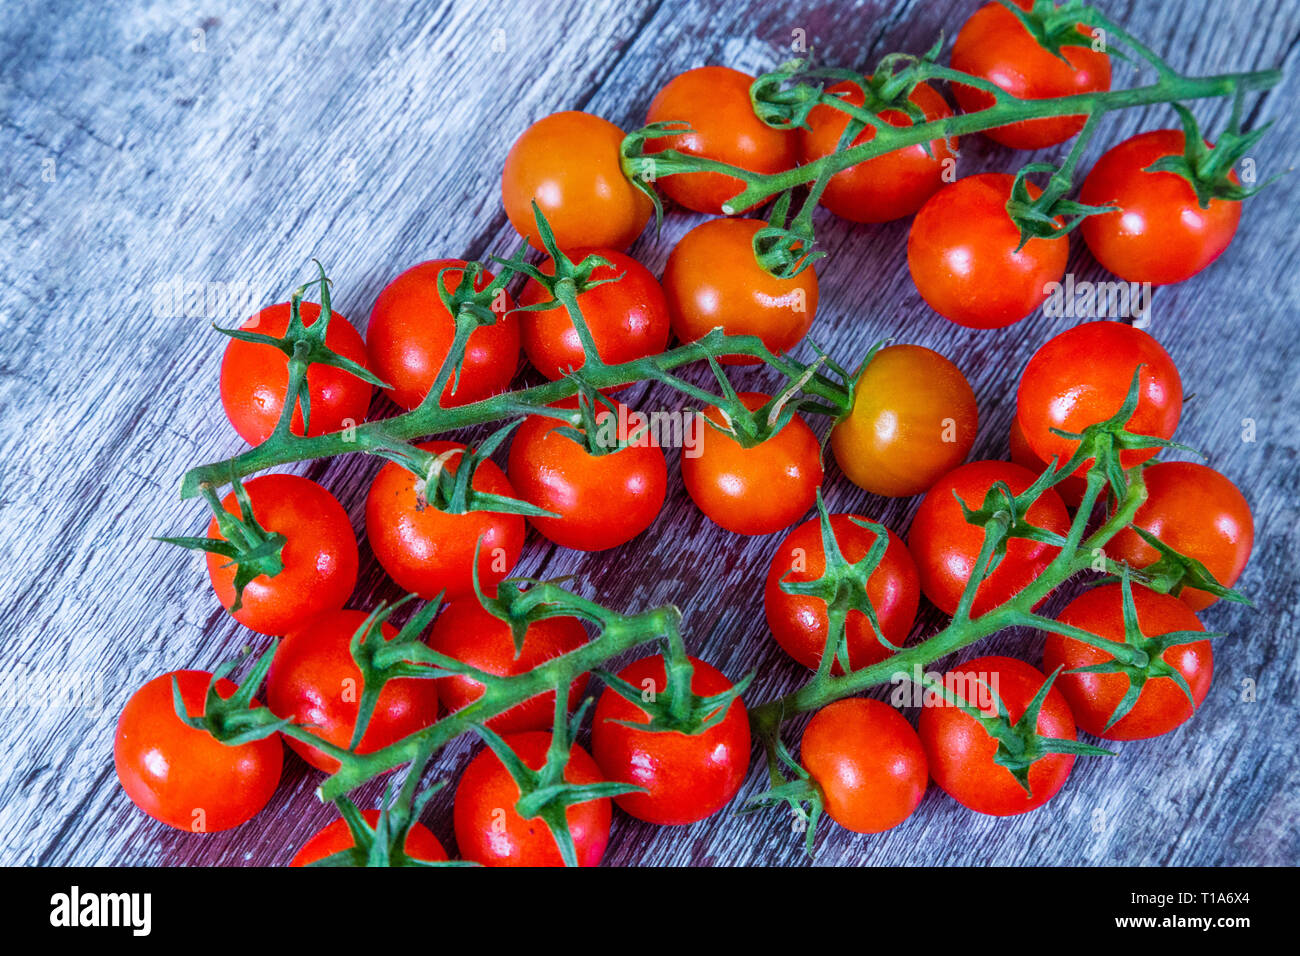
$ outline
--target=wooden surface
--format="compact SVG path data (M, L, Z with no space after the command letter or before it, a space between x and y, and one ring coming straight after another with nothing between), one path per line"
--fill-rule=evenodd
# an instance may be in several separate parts
M182 471L242 447L222 416L216 388L222 342L208 322L235 323L242 314L183 315L154 308L156 282L250 283L258 304L284 300L318 256L334 278L335 308L362 326L379 289L398 272L425 258L505 253L515 239L501 210L498 179L506 148L528 123L555 109L584 109L634 127L656 89L679 70L714 62L756 72L786 59L793 30L803 29L826 63L867 67L888 50L922 51L976 8L972 0L884 3L651 2L338 4L225 0L96 4L16 0L0 10L0 147L4 178L0 239L0 629L9 647L0 736L0 863L280 864L333 813L310 794L315 773L290 754L280 792L261 816L236 831L202 837L166 829L134 809L115 781L111 731L124 700L145 681L172 668L213 666L253 639L218 608L198 557L149 541L154 533L195 534L205 521L202 504L177 499ZM1241 486L1256 514L1257 547L1241 583L1259 607L1216 606L1204 615L1208 627L1233 634L1218 646L1214 689L1190 724L1161 740L1122 745L1119 758L1080 760L1064 792L1040 811L1007 821L971 814L932 786L917 814L894 832L869 838L826 825L818 864L1274 864L1300 861L1297 694L1297 339L1300 335L1294 226L1300 178L1292 174L1246 207L1239 236L1221 260L1194 281L1156 292L1152 330L1178 362L1190 399L1178 434ZM758 668L751 700L767 699L805 678L765 634L760 584L778 537L743 540L714 528L689 502L674 473L666 512L641 539L610 553L579 557L531 537L522 572L577 575L584 591L615 607L682 606L689 646L733 677ZM883 335L937 347L964 368L981 402L977 457L1004 457L1016 377L1031 351L1069 321L1034 317L997 333L960 330L926 309L905 268L906 223L856 228L826 218L817 337L847 364ZM1256 152L1263 177L1287 168L1300 150L1296 118L1300 16L1295 2L1142 2L1105 2L1106 9L1182 68L1201 73L1283 66L1290 75L1254 112L1280 121ZM646 864L804 864L800 843L783 814L738 818L723 814L686 829L654 829L617 814L607 861ZM361 533L361 500L375 463L355 457L302 469L340 496ZM903 531L917 501L882 501L853 488L832 466L826 495L833 510L861 510ZM1174 122L1169 109L1109 118L1088 157L1138 130ZM632 250L655 270L695 218L677 214ZM1011 168L1020 157L972 137L962 143L961 172ZM362 542L363 574L353 606L396 595ZM1039 659L1040 636L1010 633L986 645ZM426 813L431 827L451 846L450 789ZM66 690L84 680L100 690L102 707L68 704ZM1070 267L1082 280L1102 275L1076 237ZM444 752L438 770L455 776L472 748L464 741ZM1225 104L1200 105L1198 115L1222 124ZM1242 441L1242 419L1254 419L1258 439ZM940 620L931 608L917 625L928 634ZM760 784L757 759L743 794Z

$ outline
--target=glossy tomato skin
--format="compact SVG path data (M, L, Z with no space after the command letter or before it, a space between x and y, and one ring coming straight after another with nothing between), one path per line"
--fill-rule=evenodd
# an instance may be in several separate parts
M965 459L975 441L978 425L978 408L973 390L960 370L941 354L920 346L898 345L880 349L866 366L856 382L852 410L831 432L831 446L841 469L856 485L872 493L892 497L920 494Z
M450 293L461 282L465 262L454 258L422 262L400 274L381 291L373 309L367 331L374 372L392 387L388 394L395 403L409 410L419 405L429 393L454 341L455 323L438 292L438 275L445 272L442 285ZM501 292L496 323L477 327L469 336L458 381L454 375L448 379L438 403L444 407L469 404L506 390L519 364L520 334L513 303L505 292ZM474 282L479 292L491 284L492 274L482 271Z
M524 819L514 810L521 792L502 763L492 751L484 747L465 769L456 791L453 814L457 846L463 858L488 866L563 866L563 860L550 830L540 818ZM598 866L608 840L611 811L608 797L568 806L566 815L580 866ZM552 735L543 731L509 735L503 739L528 767L536 770L543 766ZM587 751L575 744L565 771L565 781L586 785L602 781L599 769Z
M530 623L521 649L517 657L509 625L485 610L475 596L450 602L435 621L429 641L433 649L482 671L504 677L524 673L553 658L577 649L587 642L587 634L580 621L571 617L548 618ZM487 727L501 734L549 730L553 725L555 710L555 693L551 692L533 698L487 721ZM479 698L483 691L481 683L464 674L436 679L439 696L449 713L458 711ZM589 676L583 673L572 683L568 699L569 711L579 707Z
M607 364L619 364L664 351L671 329L667 303L662 289L652 273L633 258L613 249L587 248L566 253L576 263L593 254L608 260L612 265L596 267L590 280L603 283L579 294L577 302L601 359ZM522 334L524 348L531 364L552 381L585 364L585 357L579 336L563 305L551 309L523 313ZM531 278L520 294L520 306L531 306L551 300L550 294ZM554 263L548 259L538 267L545 275L554 275Z
M1011 461L1035 474L1040 475L1047 470L1047 464L1036 455L1026 440L1018 419L1013 417L1008 437L1009 455ZM1086 482L1083 478L1071 475L1053 486L1069 509L1075 510L1079 507L1086 491Z
M280 779L283 753L278 735L232 747L218 741L204 731L187 726L175 715L172 680L178 682L187 713L192 717L202 716L211 674L200 671L176 671L150 680L129 699L117 723L114 741L114 761L119 781L132 801L148 815L172 827L191 832L217 832L242 824L258 813L270 799ZM238 687L224 678L217 683L218 694L228 699Z
M368 618L365 611L346 609L320 615L286 636L278 648L267 676L267 704L274 714L311 727L312 732L339 747L348 748L357 722L363 677L350 652L352 636ZM405 677L386 681L356 752L368 754L432 724L438 717L438 700L436 680ZM317 748L287 737L288 746L314 768L333 774L340 763ZM385 641L396 637L397 629L384 622L380 630Z
M908 268L918 291L930 307L953 322L969 328L989 329L1005 327L1026 318L1048 298L1048 284L1061 281L1068 258L1068 238L1032 238L1019 252L1020 232L1006 211L1014 177L999 173L982 173L957 180L934 193L914 218L908 238ZM1035 198L1042 191L1029 182L1029 194Z
M927 757L917 733L898 711L876 699L848 698L831 703L816 713L806 728L801 743L801 761L823 793L826 811L839 825L858 833L880 833L897 826L914 812L926 790L928 779Z
M247 342L232 338L225 349L220 374L220 395L226 416L241 437L251 445L259 445L271 435L281 416L288 388L288 355L271 345ZM357 424L366 418L373 390L372 385L342 369L318 363L310 365L307 371L310 435L319 435L340 430L349 422ZM344 316L333 312L325 338L326 347L345 358L368 368L367 350L362 337ZM290 322L291 306L287 302L265 308L241 325L241 329L282 338ZM303 301L299 310L304 326L312 327L320 316L320 305ZM301 405L296 408L289 428L294 435L304 434Z
M941 138L929 141L930 155L922 143L887 153L834 174L822 194L821 204L842 218L864 223L884 222L912 215L942 186L946 160L955 160L956 137L950 144ZM806 164L835 152L849 121L848 113L821 104L811 111L807 120L809 128L799 130L801 161ZM942 96L929 84L919 83L908 99L924 113L927 122L952 116L952 110ZM865 102L862 90L856 83L845 81L829 87L826 92L841 96L846 102L859 107ZM912 125L912 119L900 110L886 110L878 115L890 126L903 127ZM869 125L853 141L854 147L872 141L876 130Z
M794 278L778 279L765 272L754 259L753 236L767 225L757 220L712 219L694 228L679 241L668 258L662 282L670 310L673 333L683 342L693 341L720 327L729 335L757 335L769 350L778 354L796 346L813 323L818 303L818 284L815 268L810 266ZM755 364L757 359L738 356L723 360L731 364Z
M243 625L262 634L282 635L322 612L340 609L349 597L356 582L359 558L355 535L345 511L334 496L314 481L292 474L266 474L243 482L252 505L253 515L265 531L282 533L286 538L281 555L283 570L275 576L260 575L248 583L242 594L242 607L231 615ZM235 603L235 569L224 556L208 552L206 559L211 584L222 605L228 609ZM239 502L232 491L222 502L228 513L240 515ZM208 528L208 537L224 540L214 517Z
M767 175L794 167L798 162L797 140L792 132L768 127L754 114L748 90L756 78L740 71L719 66L707 66L680 73L660 90L648 108L647 123L678 121L687 124L692 132L646 140L645 151L650 154L668 149L719 161ZM722 206L745 187L741 180L720 173L702 172L665 176L657 180L658 187L675 202L693 211L717 215L722 213Z
M320 830L304 844L290 862L290 867L306 867L317 861L352 848L355 844L345 819L338 818ZM423 824L415 823L408 832L404 845L404 852L413 859L429 862L439 862L448 860L447 853L435 835ZM380 814L378 810L372 809L362 811L363 818L373 827L377 825Z
M1079 228L1090 251L1105 268L1126 281L1163 285L1184 281L1204 269L1222 254L1232 241L1241 217L1241 202L1212 198L1207 208L1201 209L1192 185L1174 172L1144 170L1163 157L1183 155L1186 135L1180 130L1164 129L1139 134L1110 149L1097 161L1081 188L1079 201L1090 205L1119 206L1119 211L1087 217Z
M1111 418L1124 404L1135 370L1141 365L1138 405L1126 428L1133 433L1169 439L1175 431L1182 409L1182 383L1177 369L1167 352L1147 332L1116 321L1096 321L1075 326L1049 340L1030 358L1017 390L1017 418L1030 449L1045 462L1055 457L1064 465L1078 448L1078 442L1052 433L1054 429L1080 434L1088 426ZM1127 468L1153 457L1159 448L1122 450L1119 460ZM1085 475L1091 458L1076 470L1075 475Z
M909 531L908 546L917 565L922 591L938 609L949 615L954 614L983 544L985 530L966 521L955 495L971 509L979 509L993 483L1003 481L1017 496L1028 488L1037 476L1011 462L977 461L959 467L934 485L922 501ZM1008 601L1036 579L1060 550L1054 546L1023 538L1010 539L1000 565L980 584L971 608L972 617L980 615ZM1034 525L1063 536L1068 532L1070 520L1063 502L1053 489L1047 489L1027 511L1027 520Z
M819 444L812 430L796 413L779 432L752 448L743 448L739 442L708 424L701 425L698 454L681 456L681 474L688 493L699 509L718 525L737 534L769 534L791 525L812 507L823 476ZM768 401L768 395L747 392L737 395L751 412ZM720 426L723 422L719 409L710 405L703 414Z
M547 219L560 249L596 247L624 250L642 233L653 209L652 200L633 185L622 172L620 148L625 133L607 120L579 111L563 111L541 118L521 134L506 157L502 178L503 203L511 224L535 249L542 250L531 202L536 201Z
M1228 478L1208 466L1187 462L1157 462L1142 472L1148 497L1136 513L1133 524L1149 532L1174 549L1202 563L1220 584L1231 588L1245 568L1254 544L1254 525L1250 508L1240 491ZM1137 568L1144 568L1158 560L1159 554L1128 527L1121 530L1105 547L1109 556ZM1178 596L1191 610L1201 610L1218 600L1207 591L1186 587Z
M447 600L474 594L473 570L475 551L481 539L478 566L480 585L490 590L508 575L520 557L526 532L525 518L518 514L479 511L451 515L431 506L416 488L417 476L402 466L390 461L379 470L372 483L366 501L366 533L372 549L380 564L399 586L428 600L443 592ZM502 470L491 460L482 461L471 482L477 491L518 498ZM457 450L465 452L465 446L455 442L431 441L417 446L438 455ZM464 454L450 457L444 466L454 473Z
M592 456L582 445L557 429L565 427L561 420L539 415L527 418L513 437L507 468L510 482L523 499L560 517L532 517L528 519L543 536L561 546L583 551L599 551L622 545L646 530L661 512L667 490L667 467L662 450L645 436L647 444L632 444L613 452ZM605 408L597 417L598 426L620 416Z
M792 530L777 549L769 568L764 595L767 623L775 640L790 656L811 669L820 664L827 636L828 622L826 603L817 597L787 594L780 587L782 580L794 583L816 580L825 573L825 555L819 518L812 518ZM896 646L904 644L913 625L919 601L919 581L916 567L902 539L891 531L884 555L867 580L867 593L887 641ZM865 613L854 610L847 615L846 629L850 666L856 670L884 659L894 653L882 643ZM862 517L837 513L830 518L837 545L847 561L856 562L864 558L876 540L873 532L855 522ZM834 674L844 672L838 660L833 665Z
M1044 804L1062 788L1076 760L1073 755L1049 754L1034 762L1027 773L1032 795L1026 793L1008 769L994 762L997 743L974 718L940 701L922 707L917 728L933 780L947 793L967 808L990 815L1007 816L1028 812ZM968 661L945 676L945 681L953 680L955 675L966 675L955 688L958 693L975 688L971 681L976 678L995 685L1012 723L1021 717L1047 677L1027 663L1007 657L989 656ZM1074 718L1063 694L1053 685L1045 699L1035 728L1042 737L1077 740Z
M1111 653L1062 635L1048 634L1044 649L1044 670L1064 669L1055 684L1065 696L1080 727L1089 734L1111 740L1145 739L1165 734L1190 719L1194 706L1174 680L1164 677L1148 679L1132 709L1107 731L1106 725L1130 686L1125 674L1069 673L1074 669L1113 661ZM1058 620L1117 642L1125 641L1122 605L1122 585L1118 583L1092 588L1073 600L1058 616ZM1200 631L1204 628L1194 613L1179 599L1135 585L1132 589L1140 631L1149 637L1176 631ZM1183 676L1198 708L1208 694L1213 672L1213 652L1209 639L1168 648L1160 657Z
M1065 61L1041 46L1012 13L996 2L984 5L969 18L959 32L951 54L952 68L981 78L1022 99L1039 99L1110 90L1111 80L1109 56L1088 46L1068 45L1061 48ZM1087 117L1081 115L1028 120L989 130L983 134L1000 144L1017 149L1037 149L1063 142L1081 131ZM953 84L953 92L962 110L969 113L993 106L993 95L969 86ZM1032 0L1017 0L1018 5L1029 10Z
M746 709L740 699L733 700L723 720L696 736L673 732L646 732L613 722L618 721L644 722L648 718L644 710L607 688L597 703L593 719L592 749L596 762L607 779L645 787L646 793L631 792L614 798L619 807L636 818L661 825L684 825L706 818L724 807L737 793L749 768L750 734ZM658 654L632 663L617 675L623 680L646 691L652 682L656 695L666 688L664 659ZM734 686L722 673L703 661L693 658L692 692L702 697L723 693Z

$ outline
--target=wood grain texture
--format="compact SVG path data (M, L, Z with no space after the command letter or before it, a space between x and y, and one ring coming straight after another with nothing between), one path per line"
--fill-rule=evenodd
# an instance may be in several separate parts
M678 70L713 62L757 72L786 58L793 29L803 29L825 62L868 67L888 50L922 51L976 8L971 0L842 3L676 2L326 4L224 0L98 4L20 0L0 10L0 153L5 183L0 231L0 628L10 647L0 723L0 862L56 864L281 864L333 812L312 797L313 772L290 756L282 788L264 813L235 832L200 837L165 829L134 809L117 785L110 758L113 726L125 698L151 676L180 667L211 667L254 639L216 606L199 559L149 540L156 533L196 533L202 506L176 497L184 469L239 450L215 392L221 345L208 322L235 323L243 315L156 309L156 282L248 283L259 304L284 300L318 256L333 276L336 308L361 326L384 283L422 258L506 252L515 240L500 207L498 175L508 144L530 122L555 109L584 109L634 127L657 87ZM1000 821L967 812L934 787L906 826L869 839L826 825L817 864L1270 864L1300 862L1300 804L1296 560L1300 308L1294 228L1300 179L1292 174L1246 208L1239 237L1218 263L1191 282L1156 292L1153 331L1176 359L1190 394L1179 435L1240 485L1254 508L1258 541L1242 583L1259 608L1217 605L1203 616L1211 629L1228 631L1211 695L1191 724L1161 740L1122 745L1119 759L1080 761L1062 796L1028 817ZM737 539L702 518L674 478L664 515L639 541L591 557L559 551L533 536L521 571L543 575L576 574L586 592L615 607L682 606L689 647L734 677L756 667L755 701L789 690L805 676L765 634L759 585L777 538ZM975 457L1005 457L1015 378L1029 353L1065 323L1038 316L993 334L957 329L924 307L905 272L906 223L854 228L825 216L819 230L828 250L815 336L847 363L884 335L931 346L954 358L974 384L983 417ZM1279 122L1257 153L1263 176L1289 168L1298 152L1297 4L1278 0L1242 3L1131 1L1104 5L1179 67L1200 73L1283 66L1290 76L1254 110ZM779 814L711 819L685 829L655 829L619 815L606 859L613 864L805 864L799 836ZM363 490L376 464L354 457L301 469L340 496L360 533ZM903 530L917 502L873 499L833 473L826 492L831 509L863 511ZM1174 121L1167 108L1110 117L1084 163L1134 131ZM656 270L696 217L673 214L659 239L647 233L632 251ZM962 142L961 171L1012 168L1020 158L974 137ZM364 546L356 607L396 595ZM1007 632L986 645L1039 660L1040 636ZM431 827L451 846L449 790L427 812ZM473 748L463 740L440 757L438 772L454 777ZM1070 267L1081 280L1102 274L1076 238ZM83 683L98 691L99 707L69 704L67 691ZM1210 130L1227 119L1225 103L1198 107ZM940 624L932 608L918 622L918 634ZM1242 419L1256 422L1257 440L1242 441ZM743 794L761 785L756 763Z

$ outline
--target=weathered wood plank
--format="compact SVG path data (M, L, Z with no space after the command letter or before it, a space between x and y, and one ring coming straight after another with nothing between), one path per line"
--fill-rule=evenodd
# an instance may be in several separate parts
M201 513L174 493L184 467L238 449L215 398L220 346L207 323L242 318L217 309L192 316L154 309L157 281L248 282L259 303L282 299L318 256L334 276L337 308L361 325L380 287L420 258L505 252L514 239L499 206L498 175L507 145L532 119L558 108L585 108L632 127L659 85L678 70L715 61L757 72L785 58L793 29L803 29L825 61L867 67L891 49L922 50L974 10L974 2L771 5L755 2L550 4L375 3L367 15L355 5L142 2L95 7L29 2L0 11L0 128L5 184L0 232L0 550L0 625L14 649L0 741L10 758L0 782L0 861L57 863L281 863L330 812L311 796L313 773L293 757L271 808L237 832L197 838L151 823L123 797L110 766L112 728L125 697L150 676L179 666L210 667L251 639L215 606L198 560L148 541L151 534L197 528ZM1296 541L1298 258L1290 217L1300 185L1290 176L1248 207L1240 236L1220 262L1192 282L1156 293L1154 328L1194 393L1179 433L1240 485L1255 508L1259 540L1244 581L1260 608L1214 607L1206 624L1235 634L1220 650L1215 688L1194 722L1164 740L1124 745L1119 760L1080 762L1063 796L1027 818L999 821L970 814L935 789L904 828L870 839L827 826L818 863L1294 863L1299 859L1297 761ZM671 601L684 607L689 645L734 677L757 667L756 701L794 686L803 676L764 633L759 585L776 539L739 540L708 524L674 480L665 514L638 542L601 556L560 552L533 538L523 571L575 575L607 603L632 608ZM980 457L1003 457L1015 377L1028 354L1059 327L1040 315L995 334L956 329L923 306L905 273L905 224L852 228L827 218L818 339L849 360L885 334L939 348L967 371L981 403ZM1280 120L1258 157L1264 176L1286 167L1297 152L1295 54L1300 18L1294 3L1133 2L1105 4L1180 67L1204 72L1286 65L1293 75L1258 110ZM607 859L614 864L803 863L799 839L780 816L718 817L684 830L650 828L619 815ZM305 468L341 497L360 532L363 489L375 466L359 459ZM827 502L905 528L915 501L885 502L832 478ZM35 687L72 687L83 674L103 690L99 709L40 704ZM1168 109L1110 118L1091 155L1141 128L1173 122ZM660 238L645 236L633 251L655 269L696 217L673 215ZM961 170L1012 167L1018 158L974 138L963 143ZM356 607L396 595L365 549ZM1007 633L989 645L1038 658L1035 636ZM450 793L440 794L428 816L450 845ZM1102 274L1077 240L1070 268L1083 280ZM454 777L473 747L461 741L437 765ZM1242 418L1256 421L1258 440L1241 441ZM1258 684L1258 701L1242 702L1242 681ZM1224 121L1222 104L1198 114ZM917 632L939 624L931 608Z

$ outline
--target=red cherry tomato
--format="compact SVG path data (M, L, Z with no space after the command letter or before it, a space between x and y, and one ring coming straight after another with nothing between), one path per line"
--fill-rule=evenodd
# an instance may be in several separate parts
M503 764L491 750L484 748L467 766L456 790L453 815L457 845L463 858L489 866L560 866L564 863L551 831L540 818L522 819L515 808L521 792ZM611 812L609 799L603 798L570 805L565 814L580 866L598 866L607 843ZM528 768L541 769L552 736L542 731L509 735L504 740ZM588 784L602 781L598 765L581 746L573 745L563 779L573 784Z
M935 484L923 499L909 531L908 546L917 565L922 592L944 613L953 615L973 571L985 537L984 529L966 521L955 494L971 509L980 509L993 483L1004 482L1016 496L1026 490L1038 476L1015 464L997 461L979 461L963 465ZM980 584L971 608L972 617L980 615L1008 601L1036 579L1059 552L1058 547L1024 538L1011 538L999 566ZM1028 523L1063 536L1068 532L1070 520L1063 502L1053 489L1046 490L1027 511Z
M683 342L693 341L720 327L729 335L757 335L769 350L778 354L797 346L811 326L818 306L818 282L813 266L790 279L778 279L765 272L754 259L753 236L767 224L756 220L715 219L702 223L686 234L671 252L662 277L675 335ZM738 356L723 360L731 364L755 364L758 359Z
M290 863L290 867L306 867L317 861L350 849L355 846L351 833L344 819L338 818L320 830L301 847ZM431 862L447 861L448 857L437 837L423 824L415 823L408 832L404 845L404 852L413 859ZM361 811L364 818L373 828L378 824L380 813L377 809Z
M1068 238L1033 238L1017 252L1021 234L1005 209L1012 192L1013 176L999 173L983 173L957 180L938 191L923 206L912 223L908 241L908 266L917 290L932 309L961 326L984 329L1001 328L1025 318L1047 300L1049 283L1061 281L1068 258ZM1035 198L1042 191L1029 182L1028 193Z
M857 222L871 223L888 221L911 215L942 186L946 160L954 160L957 141L954 136L950 146L942 137L929 141L929 155L924 145L918 144L887 153L834 174L822 194L821 204L839 216ZM809 163L835 152L849 122L848 114L831 106L819 105L808 115L808 129L800 129L801 161ZM927 122L952 116L952 110L942 96L927 83L919 83L908 98L922 112ZM846 103L860 107L865 103L862 89L857 83L846 81L830 86L825 92L841 96ZM885 110L878 115L887 124L898 127L912 126L912 119L902 110ZM851 144L857 146L872 141L876 130L868 124Z
M614 124L585 112L566 111L544 116L521 134L506 157L502 178L502 199L511 225L537 249L542 250L532 204L535 200L552 229L560 249L598 247L625 250L643 230L654 207L650 199L627 179L622 170L620 148L625 133Z
M578 295L577 303L600 356L606 364L619 364L664 351L671 331L668 307L662 288L649 270L631 257L611 249L579 249L568 255L576 263L593 254L609 260L613 265L596 267L590 279L602 283ZM563 305L551 309L522 313L523 344L530 363L552 381L586 364L580 337ZM520 306L529 306L552 300L550 294L531 278L520 295ZM546 275L554 275L554 263L548 259L538 267Z
M178 829L197 833L222 831L248 821L266 805L278 784L282 767L282 748L277 735L231 747L182 722L176 715L173 700L173 677L179 686L186 711L193 718L205 713L205 698L212 674L200 671L177 671L154 678L130 697L118 721L114 741L114 762L120 783L135 805L157 820ZM218 681L217 692L228 699L238 687L225 679Z
M587 643L587 634L580 621L571 617L548 618L531 623L526 632L522 648L517 654L509 625L485 610L474 596L450 602L435 621L429 643L434 650L488 673L504 677L519 675ZM487 726L500 734L550 730L555 716L555 692L550 692L531 699L487 721ZM468 676L457 675L437 679L439 695L449 713L458 711L482 696L482 684ZM567 702L570 712L579 707L589 676L583 673L571 686Z
M1013 417L1009 434L1009 455L1012 462L1037 475L1042 474L1047 468L1047 463L1037 456L1026 440L1018 419ZM1086 480L1076 476L1068 476L1053 487L1070 510L1076 510L1081 503L1086 489Z
M841 826L858 833L880 833L899 825L916 810L929 783L926 755L917 733L900 713L877 699L847 698L828 705L815 714L804 732L801 743L801 762L823 792L826 812Z
M438 293L438 276L444 269L443 287L451 293L462 280L464 260L446 259L420 263L399 275L378 295L367 331L374 372L393 387L388 394L396 404L408 409L418 406L430 392L455 338L455 322ZM491 304L498 317L494 324L480 326L469 335L458 380L452 371L438 403L444 407L469 404L506 390L518 366L520 342L517 317L510 311L515 307L507 294L500 292L500 302ZM474 282L479 292L492 283L492 274L482 271Z
M616 451L592 456L579 442L557 430L565 426L559 419L540 415L527 418L513 437L507 468L510 482L523 499L560 517L533 517L528 519L543 536L562 546L584 551L600 551L626 543L649 527L662 509L667 489L667 470L663 452L644 431L626 436L630 444ZM598 426L614 428L619 419L632 423L625 406L621 406L618 415L604 408L597 416Z
M918 728L932 777L939 787L969 809L999 817L1028 812L1047 802L1063 787L1075 760L1074 755L1048 754L1035 761L1027 771L1031 794L1027 794L1008 769L994 761L998 743L977 720L956 707L936 700L921 709ZM1000 696L1010 722L1018 721L1047 678L1027 663L1007 657L991 656L971 660L945 675L946 685L975 706L990 704L992 700L971 699L985 694L974 681L982 681ZM1043 737L1076 740L1075 722L1065 698L1055 685L1046 696L1036 724L1037 733Z
M1111 740L1144 739L1161 735L1186 722L1193 714L1192 702L1172 678L1160 676L1147 680L1131 710L1108 730L1104 729L1129 688L1129 678L1123 673L1071 673L1075 669L1106 663L1115 659L1109 652L1070 638L1048 633L1044 651L1044 669L1064 668L1056 683L1068 701L1080 727L1088 733ZM1121 643L1125 641L1122 605L1122 584L1110 584L1091 589L1073 600L1058 616L1059 621ZM1179 631L1203 631L1203 626L1194 613L1179 599L1136 586L1132 588L1140 631L1148 637ZM1183 677L1198 707L1208 693L1213 673L1213 652L1209 639L1170 647L1159 657Z
M271 345L246 342L231 338L224 353L220 377L221 401L227 417L241 437L251 445L260 444L271 435L281 416L288 386L288 355ZM355 425L366 418L373 390L371 384L342 369L318 363L308 366L307 377L310 414L310 436L341 430L349 420ZM361 366L368 366L366 347L362 337L344 316L333 312L325 339L327 348ZM241 325L241 329L278 337L285 335L292 311L289 302L267 307ZM302 302L299 313L305 327L313 326L322 311L317 303ZM304 435L301 405L297 406L291 420L290 433Z
M1240 201L1211 199L1207 208L1201 209L1192 185L1177 173L1145 170L1165 156L1182 156L1186 137L1181 130L1164 129L1139 134L1110 149L1097 161L1080 190L1079 201L1091 205L1119 207L1119 211L1087 217L1079 228L1094 257L1111 272L1128 281L1162 285L1184 281L1211 264L1232 242L1242 213Z
M916 345L896 345L879 350L856 379L851 412L831 429L831 446L842 471L858 486L874 494L892 497L920 494L963 461L974 443L978 426L978 410L974 392L959 368L939 353Z
M1029 447L1044 462L1056 457L1064 465L1078 448L1078 442L1055 434L1053 429L1080 434L1089 425L1110 419L1123 406L1136 369L1141 365L1138 405L1126 428L1133 433L1169 439L1175 431L1182 409L1182 387L1179 373L1168 353L1147 332L1115 321L1095 321L1075 326L1049 340L1032 356L1021 378L1017 393L1017 417ZM1122 450L1119 460L1129 468L1156 455L1158 448ZM1074 472L1081 477L1092 463L1090 458Z
M1148 466L1143 474L1148 499L1137 510L1133 524L1147 531L1178 552L1201 562L1220 584L1230 588L1243 572L1253 547L1254 527L1250 507L1236 486L1219 472L1200 464L1184 462L1161 462ZM1143 569L1158 559L1159 553L1129 528L1122 529L1105 547L1109 557ZM1192 610L1201 610L1218 600L1210 592L1188 587L1177 596Z
M701 426L699 447L695 455L683 453L680 469L688 494L703 513L720 526L737 534L770 534L795 522L813 506L823 475L818 438L796 413L778 433L748 449L730 436L707 424ZM738 394L745 407L752 411L767 403L769 396L748 392ZM711 405L702 413L719 425L724 424L720 410Z
M699 734L689 735L672 731L650 732L616 723L621 720L642 723L649 718L644 710L608 688L599 699L593 719L592 746L596 762L607 779L641 786L647 791L629 793L614 798L619 807L635 818L662 825L681 825L695 822L716 813L734 797L744 780L749 765L750 735L746 709L739 698L732 701L723 720ZM666 687L664 659L657 655L636 661L618 673L621 679L647 692L662 693ZM727 692L733 685L722 673L703 661L693 658L692 691L701 698Z
M381 566L403 589L430 600L442 592L447 600L473 594L473 569L477 547L480 586L494 589L510 572L520 557L526 532L525 520L520 514L480 511L454 515L432 507L416 484L422 480L397 463L389 462L382 467L372 482L366 502L366 532L372 549ZM510 497L517 497L505 475L495 463L487 459L480 464L471 483L476 491ZM454 442L432 441L417 446L438 456L454 450L465 451L465 446ZM463 455L449 457L444 466L454 473Z
M356 539L347 515L333 495L313 481L293 474L266 474L244 482L255 519L265 531L286 536L281 555L283 569L274 576L259 575L247 584L242 593L242 607L231 615L242 624L262 634L282 635L322 612L336 610L346 602L356 582L359 560ZM228 609L234 605L236 569L224 555L206 554L209 577L220 603ZM241 510L233 490L222 502L227 511L237 516ZM208 537L224 540L214 517L208 526Z
M765 609L768 626L775 640L791 657L810 668L819 667L827 640L828 619L826 602L816 597L788 594L780 588L782 580L793 583L816 580L825 573L825 555L819 518L810 519L792 530L777 549L770 565L765 588ZM890 530L888 544L880 561L868 578L866 591L886 640L897 647L905 642L913 624L919 601L919 585L916 567L903 541ZM855 670L885 659L893 652L881 642L865 613L854 610L847 615L846 632L850 665ZM830 518L838 548L846 560L853 564L865 557L875 541L875 533L857 523L862 517L838 513ZM844 672L837 659L832 666L835 674Z
M754 113L748 92L755 78L738 70L717 66L707 66L680 73L659 91L649 107L646 123L683 122L691 132L646 140L645 151L650 154L669 149L726 163L757 173L772 174L797 165L797 140L792 132L768 127ZM664 193L679 204L697 212L719 215L723 205L744 188L742 180L720 173L702 172L664 176L656 181Z
M979 77L1022 99L1040 99L1109 90L1112 81L1108 55L1084 45L1063 45L1060 57L1041 46L1010 11L995 1L982 7L968 19L959 32L951 54L951 68ZM1087 116L1079 115L1028 120L985 131L985 135L997 142L1015 149L1037 149L1063 142L1081 131ZM964 112L975 112L992 106L995 98L990 94L967 85L953 84L953 93ZM1033 0L1015 0L1021 8L1030 9ZM1089 28L1080 23L1081 32L1089 36Z
M352 637L368 617L365 611L347 609L320 615L286 636L279 646L267 676L267 704L280 718L290 718L336 746L348 748L355 730L364 678L350 653ZM438 713L437 682L430 678L394 678L385 683L356 753L370 753L434 723ZM329 774L339 769L339 761L319 749L289 737L288 745L310 765ZM384 622L380 628L384 640L391 640L398 630Z

